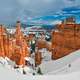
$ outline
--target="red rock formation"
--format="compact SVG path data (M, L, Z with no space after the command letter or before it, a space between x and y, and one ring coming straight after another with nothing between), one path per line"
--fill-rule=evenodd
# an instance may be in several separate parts
M11 34L7 33L6 29L1 25L0 26L0 56L2 57L6 57L6 56L12 60L15 61L16 64L19 65L25 65L25 60L24 59L25 57L29 57L30 55L27 44L26 39L25 39L20 27L20 22L18 21L16 25L16 30L15 34Z
M14 55L12 57L14 57L12 59L15 60L15 61L17 65L25 65L25 59L24 59L25 57L29 57L30 56L30 53L29 53L28 46L27 46L27 43L25 39L24 36L20 28L20 22L18 21L16 25L17 27L16 27L16 32L15 32L16 48L15 48L15 52ZM18 57L18 58L17 57ZM17 58L17 59L16 58Z
M4 42L3 37L5 33L4 27L1 25L0 26L0 56L5 57L5 53L4 46Z
M79 35L80 31L80 24L75 24L74 18L69 18L65 20L64 19L64 23L63 21L62 24L57 25L57 26L56 30L52 32L52 49L53 47L52 54L52 59L57 59L67 55L74 51L78 49L80 49L80 33Z
M35 66L36 66L40 65L42 61L42 57L41 52L37 51L35 54Z

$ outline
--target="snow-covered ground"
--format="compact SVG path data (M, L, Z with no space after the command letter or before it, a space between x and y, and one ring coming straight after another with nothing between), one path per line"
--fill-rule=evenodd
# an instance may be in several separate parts
M45 48L41 49L38 51L41 52L42 56L42 63L44 63L46 61L50 61L51 59L51 52L50 52Z
M19 66L19 68L14 68L14 66L18 66L14 63L16 62L11 61L9 58L5 57L6 58L0 57L0 68L1 66L7 69L11 70L15 72L23 75L23 70L25 73L25 75L33 75L33 73L35 73L33 68L30 66L24 66L26 67ZM30 58L30 60L33 60L33 59ZM32 63L33 61L30 62Z
M40 65L42 73L44 70L44 75L42 76L38 75L34 76L30 74L29 75L30 71L33 72L29 67L27 67L23 68L28 71L27 74L24 75L19 72L16 72L16 70L14 70L12 66L10 66L15 64L15 63L10 61L8 58L2 59L4 58L0 58L0 80L28 80L26 79L31 80L54 80L52 79L57 80L61 80L59 79L64 80L77 80L75 79L79 80L80 78L80 50L76 51L67 56L66 56L63 58L59 59L55 61L49 60L50 61L45 61L45 59L44 59L42 64ZM19 69L23 69L21 70L22 72L23 70L24 69L20 68L18 69L17 70L18 71L20 71Z
M39 66L41 69L42 73L48 75L46 74L51 74L49 75L54 74L63 74L66 73L64 74L76 71L76 68L79 69L78 65L79 66L80 66L79 63L79 61L75 62L75 61L79 59L80 60L80 50L76 51L71 53L71 54L57 60L53 60L45 62L44 62ZM75 64L75 68L74 66Z
M80 78L80 72L74 72L74 73L63 75L49 75L45 76L47 75L43 76L35 76L33 80L79 80Z
M26 73L25 75L33 75L34 72L37 76L38 74L37 75L38 67L40 67L41 71L43 74L44 75L57 75L68 74L73 72L80 71L79 66L80 68L80 63L79 65L80 59L80 50L74 52L69 55L66 56L57 60L51 60L51 52L47 51L45 48L39 51L43 52L42 53L42 64L37 67L35 71L34 65L32 68L32 66L26 66L23 68L21 67L14 69L15 64L16 63L12 61L7 58L8 57L4 58L0 57L0 65L10 70L14 70L15 71L15 72L20 74L20 72L23 76L23 71L27 72ZM34 59L32 58L25 58L30 60L28 61L32 64L33 63L34 64Z
M0 80L27 80L25 79L33 80L32 77L34 76L31 77L28 75L25 76L19 73L16 73L16 71L9 69L1 65L0 66Z
M43 76L33 76L29 75L31 76L27 75L22 75L13 71L6 68L0 65L0 80L79 80L80 78L80 72L75 72L70 74L62 75L57 75Z

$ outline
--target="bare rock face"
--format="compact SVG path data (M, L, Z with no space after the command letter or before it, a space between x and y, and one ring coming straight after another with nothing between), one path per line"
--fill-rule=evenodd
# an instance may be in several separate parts
M25 39L20 27L21 27L20 22L21 21L17 21L16 26L16 32L13 34L9 34L6 29L5 29L3 25L0 25L0 56L3 57L7 57L12 60L15 61L16 64L19 65L25 65L25 59L23 58L31 56L30 55L30 54L27 44L26 39Z
M76 24L75 21L75 19L71 17L69 18L65 20L63 20L65 21L60 24L56 26L56 30L52 32L52 49L55 49L53 50L52 51L52 59L58 59L65 56L78 49L80 49L80 42L79 44L80 38L79 40L80 34L79 36L80 28L80 24Z

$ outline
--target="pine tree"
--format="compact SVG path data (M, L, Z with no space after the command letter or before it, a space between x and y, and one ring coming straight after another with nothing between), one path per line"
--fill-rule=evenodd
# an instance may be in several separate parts
M38 71L37 73L41 75L42 75L41 68L39 66Z
M26 73L23 69L23 74L27 74Z

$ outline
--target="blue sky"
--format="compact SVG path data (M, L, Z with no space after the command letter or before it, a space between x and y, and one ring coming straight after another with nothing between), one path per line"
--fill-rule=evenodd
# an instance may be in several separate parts
M63 17L67 15L68 15L72 14L71 15L75 13L76 16L77 14L80 15L77 13L80 13L80 0L0 0L0 23L12 23L16 21L17 20L21 20L22 22L33 21L35 22L37 20L39 22L43 21L43 22L47 23L47 19L49 22L50 18L51 20L54 19L55 19L55 18L51 18L50 16L54 16L54 17L58 15L58 17L55 17L58 18L62 17L61 14L63 15ZM67 8L71 10L71 7L73 11L71 13L68 9L67 11ZM77 18L79 19L78 15ZM74 11L73 9L75 8L75 9ZM46 17L47 16L49 17Z

